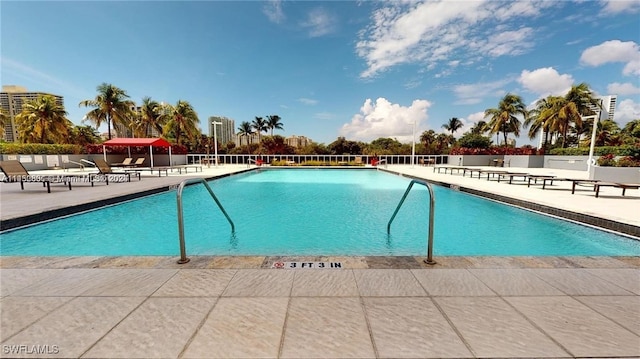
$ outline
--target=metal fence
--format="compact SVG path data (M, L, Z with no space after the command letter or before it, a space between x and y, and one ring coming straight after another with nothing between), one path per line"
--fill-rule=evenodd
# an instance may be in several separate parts
M258 160L266 164L272 163L274 161L285 161L300 164L311 161L315 161L338 164L355 162L358 157L364 164L371 164L373 159L377 159L378 163L385 163L389 165L412 165L412 156L416 165L422 165L447 164L448 159L448 155L380 155L376 156L364 155L258 155L236 154L218 154L218 164L251 164ZM215 164L215 155L211 154L187 154L187 162L190 164Z

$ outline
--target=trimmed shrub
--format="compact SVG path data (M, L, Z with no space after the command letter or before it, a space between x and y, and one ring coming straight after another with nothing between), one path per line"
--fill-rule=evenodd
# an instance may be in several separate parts
M507 147L500 147L495 146L488 148L470 148L460 147L452 148L450 152L451 155L539 155L543 154L543 150L538 150L534 147L528 146L524 146L519 148Z
M616 166L619 167L640 167L640 160L634 158L630 156L624 156L626 157L619 158L617 161Z
M43 155L52 154L50 155L59 154L83 154L83 146L71 144L45 144L29 143L25 144L8 142L9 143L0 143L0 153L5 154L45 154Z
M594 147L594 155L603 156L608 154L612 154L618 156L629 156L640 159L640 148L635 146L603 146L599 147ZM580 156L584 156L588 155L590 150L589 147L578 147L576 148L556 148L549 151L550 156L551 155Z

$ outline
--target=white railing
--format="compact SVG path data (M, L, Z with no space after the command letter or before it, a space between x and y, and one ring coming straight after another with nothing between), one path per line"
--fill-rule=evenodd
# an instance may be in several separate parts
M218 154L218 164L243 164L248 165L253 163L260 158L264 164L269 164L274 161L291 161L297 164L310 161L314 161L334 163L344 163L355 162L357 158L361 158L363 164L371 164L373 158L377 158L379 162L382 162L388 165L412 165L412 155L380 155L376 156L364 155L259 155L237 154ZM416 166L422 163L431 164L448 164L448 155L415 155L415 162ZM187 164L193 164L214 163L215 156L211 154L187 154Z

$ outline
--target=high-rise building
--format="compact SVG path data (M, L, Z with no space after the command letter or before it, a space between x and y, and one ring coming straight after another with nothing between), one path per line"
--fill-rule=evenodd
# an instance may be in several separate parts
M15 123L15 116L22 112L23 102L37 99L39 96L48 95L52 96L56 99L56 103L61 106L64 106L64 101L62 96L41 92L30 92L24 87L12 85L4 85L0 94L0 106L9 117L9 121L5 124L4 133L5 140L8 142L14 142L18 140L17 127Z
M216 141L222 145L224 145L230 142L235 142L236 138L235 133L235 121L226 117L214 116L208 117L209 136L213 138L215 133L216 137L217 135ZM213 123L216 122L222 124L217 124L217 127L214 132Z
M604 119L613 120L614 116L617 99L617 95L608 95L599 97L602 107L600 114L600 120L606 120Z
M124 124L120 123L112 123L113 130L112 137L117 138L131 138L135 137L133 132L133 128ZM141 111L141 107L137 106L135 104L130 107L131 113L138 113Z
M304 136L299 136L293 135L285 139L285 143L290 146L296 148L300 147L304 147L311 144L312 140Z
M131 138L134 137L133 129L125 125L119 123L117 124L113 124L114 133L111 134L115 137ZM154 138L161 137L162 133L158 131L155 127L147 125L143 132L143 136L149 138ZM136 114L140 114L143 108L134 104L130 108L131 111Z
M617 95L608 95L606 96L600 96L596 98L600 101L600 107L592 105L588 107L597 114L599 114L599 121L608 120L613 120L614 116L617 99ZM541 128L540 132L539 147L542 147L544 138L544 132ZM555 138L550 138L551 144L555 143ZM588 121L592 121L591 117Z
M248 135L244 134L239 134L235 135L235 144L238 146L243 146L251 144L258 144L260 139L260 137L258 133L254 132Z

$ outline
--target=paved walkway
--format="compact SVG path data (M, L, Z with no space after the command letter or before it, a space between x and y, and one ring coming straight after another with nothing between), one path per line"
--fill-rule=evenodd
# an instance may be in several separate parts
M0 357L171 358L447 358L508 357L513 358L640 357L640 257L439 257L435 266L425 265L419 257L194 257L185 265L175 264L177 257L0 257ZM550 190L435 173L429 167L389 166L390 170L514 198L585 212L600 218L638 225L639 191L629 191L624 198L610 188L597 200L591 191ZM181 181L186 175L171 174L167 177L146 177L134 182L74 186L72 191L57 184L49 195L39 184L27 184L25 192L16 184L0 184L3 220L137 192L166 188ZM275 262L305 262L340 263L340 269L270 269ZM224 167L196 173L203 178L247 168Z

